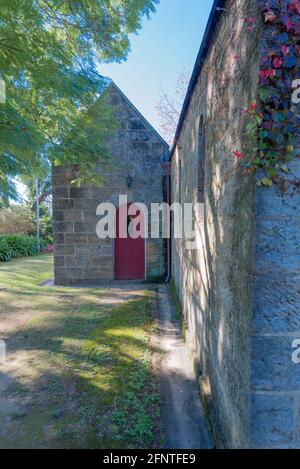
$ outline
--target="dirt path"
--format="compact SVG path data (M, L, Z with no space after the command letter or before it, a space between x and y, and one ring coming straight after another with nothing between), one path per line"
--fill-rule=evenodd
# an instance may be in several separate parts
M188 356L186 345L183 339L178 321L176 321L174 308L172 308L169 297L167 287L159 286L159 312L160 346L164 354L161 364L161 391L163 399L163 423L165 435L164 449L209 449L213 447L213 444L208 425L201 403L196 382L192 364Z

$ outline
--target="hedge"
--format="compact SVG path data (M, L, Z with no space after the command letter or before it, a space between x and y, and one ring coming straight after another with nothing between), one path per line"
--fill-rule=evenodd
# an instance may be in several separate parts
M38 245L36 237L32 236L14 235L0 235L0 261L6 262L14 258L24 257L28 256L32 256L38 253Z

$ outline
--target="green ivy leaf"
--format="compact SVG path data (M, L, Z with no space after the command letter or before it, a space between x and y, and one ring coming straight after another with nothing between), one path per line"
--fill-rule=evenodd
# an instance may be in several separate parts
M281 168L282 171L286 173L289 173L289 170L287 166L286 165L282 165Z
M253 130L256 130L256 121L255 123L251 122L247 124L246 127L246 131L249 132L253 132Z
M267 187L271 187L273 185L273 181L268 177L264 177L266 178L262 179L262 184Z
M259 135L260 138L263 139L267 138L268 136L268 132L265 130L260 130Z
M276 176L276 169L274 168L269 168L267 171L268 175L273 178Z

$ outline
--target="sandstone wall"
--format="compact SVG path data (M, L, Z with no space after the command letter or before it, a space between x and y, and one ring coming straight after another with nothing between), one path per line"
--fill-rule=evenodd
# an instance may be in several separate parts
M258 77L259 38L261 31L261 18L254 0L225 1L226 12L220 13L220 20L196 86L193 95L172 163L173 201L179 201L179 159L182 166L182 202L197 202L198 170L199 161L198 142L200 115L204 117L205 129L205 205L201 204L196 214L196 238L197 250L189 250L185 240L174 240L173 246L172 270L182 305L187 328L187 341L200 374L201 391L207 406L216 437L229 447L249 447L250 375L250 350L251 346L252 308L253 223L255 208L254 204L255 182L251 176L242 174L240 161L233 155L233 151L239 151L246 143L241 110L256 98ZM250 31L246 20L249 16L255 18L255 29Z
M251 441L253 447L266 448L300 448L300 364L293 363L292 358L293 349L292 344L295 339L300 339L300 189L292 183L283 194L277 186L270 189L257 189L256 194L256 204L254 284L253 296L254 300L254 313L252 346ZM300 160L295 160L289 165L294 174L287 177L291 181L295 180L295 176L300 177Z

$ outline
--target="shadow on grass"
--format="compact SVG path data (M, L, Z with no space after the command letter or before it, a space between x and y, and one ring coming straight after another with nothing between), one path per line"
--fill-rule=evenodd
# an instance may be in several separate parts
M7 277L3 283L7 285L13 282L12 288L4 288L1 292L6 295L7 310L19 308L14 306L13 301L21 302L25 299L34 302L31 306L26 303L26 307L35 311L34 318L21 328L17 327L6 333L8 356L7 363L0 367L0 387L2 394L0 409L0 418L3 423L0 429L0 448L99 448L158 447L160 443L160 430L159 426L160 400L158 379L151 367L151 354L154 349L149 341L155 327L153 311L155 293L149 290L118 305L114 303L100 304L100 290L75 290L38 287L34 284L44 275L42 265L40 273L26 275L16 271L24 269L24 260L21 267L10 273L1 271ZM116 296L122 297L122 292L116 292ZM24 289L24 282L30 287Z

